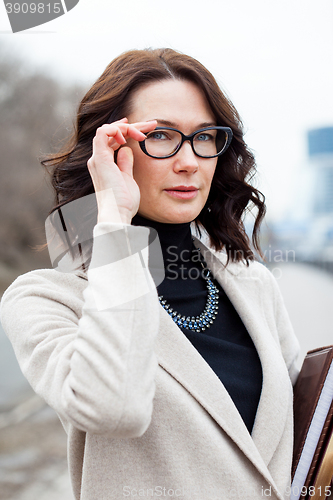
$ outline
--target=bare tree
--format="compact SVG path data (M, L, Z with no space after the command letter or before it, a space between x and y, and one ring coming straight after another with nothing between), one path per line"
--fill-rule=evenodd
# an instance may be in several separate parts
M39 156L54 151L71 131L76 106L83 94L83 88L71 86L65 86L52 78L39 72L28 71L22 61L7 56L0 58L0 221L0 264L17 269L18 273L35 267L49 266L48 251L36 252L36 246L45 243L44 224L52 203L53 197L45 170L39 163Z

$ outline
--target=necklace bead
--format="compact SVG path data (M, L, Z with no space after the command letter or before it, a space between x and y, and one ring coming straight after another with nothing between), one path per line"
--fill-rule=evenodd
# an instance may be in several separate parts
M201 255L201 264L204 270L203 277L205 279L208 293L206 304L203 312L199 316L193 317L186 316L176 312L162 295L158 297L161 305L171 317L176 324L181 327L191 331L202 332L209 328L216 318L218 311L218 307L219 291L215 284L212 281L210 277L210 271L207 266Z

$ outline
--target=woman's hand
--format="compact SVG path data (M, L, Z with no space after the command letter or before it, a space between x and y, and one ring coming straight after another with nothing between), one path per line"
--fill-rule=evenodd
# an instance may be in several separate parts
M98 222L121 222L130 224L133 217L137 212L139 208L140 198L140 191L138 186L133 177L133 155L132 150L128 147L120 147L126 144L126 138L131 138L137 141L141 141L145 139L144 132L148 132L155 129L157 121L141 122L129 124L127 118L109 124L106 124L97 129L96 134L93 140L93 154L87 163L88 169L92 179L96 194L98 207ZM115 163L114 154L117 150L117 163Z

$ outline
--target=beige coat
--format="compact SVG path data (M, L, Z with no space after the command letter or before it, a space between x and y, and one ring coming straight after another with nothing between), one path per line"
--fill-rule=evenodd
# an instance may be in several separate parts
M88 278L84 273L66 274L51 270L38 270L19 277L6 292L2 300L1 317L4 328L12 342L23 372L33 387L58 413L68 434L69 467L76 500L104 500L139 497L148 498L177 498L205 500L288 498L292 449L292 384L298 376L294 364L298 348L279 290L271 273L259 263L225 265L225 253L213 253L197 240L208 265L236 308L255 344L261 361L263 373L263 387L252 435L248 431L222 383L186 337L174 323L158 302L156 291L137 254L131 258L118 241L119 227L100 223L95 229L94 251ZM124 259L99 267L99 260L105 248ZM148 239L147 228L136 227L137 237ZM104 234L104 241L95 237Z

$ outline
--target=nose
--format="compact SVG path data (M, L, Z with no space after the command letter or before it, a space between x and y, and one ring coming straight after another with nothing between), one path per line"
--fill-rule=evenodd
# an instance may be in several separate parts
M193 150L189 141L185 141L182 145L180 149L174 157L174 170L178 172L185 171L190 172L188 173L193 173L198 170L199 166L199 157L196 156Z

